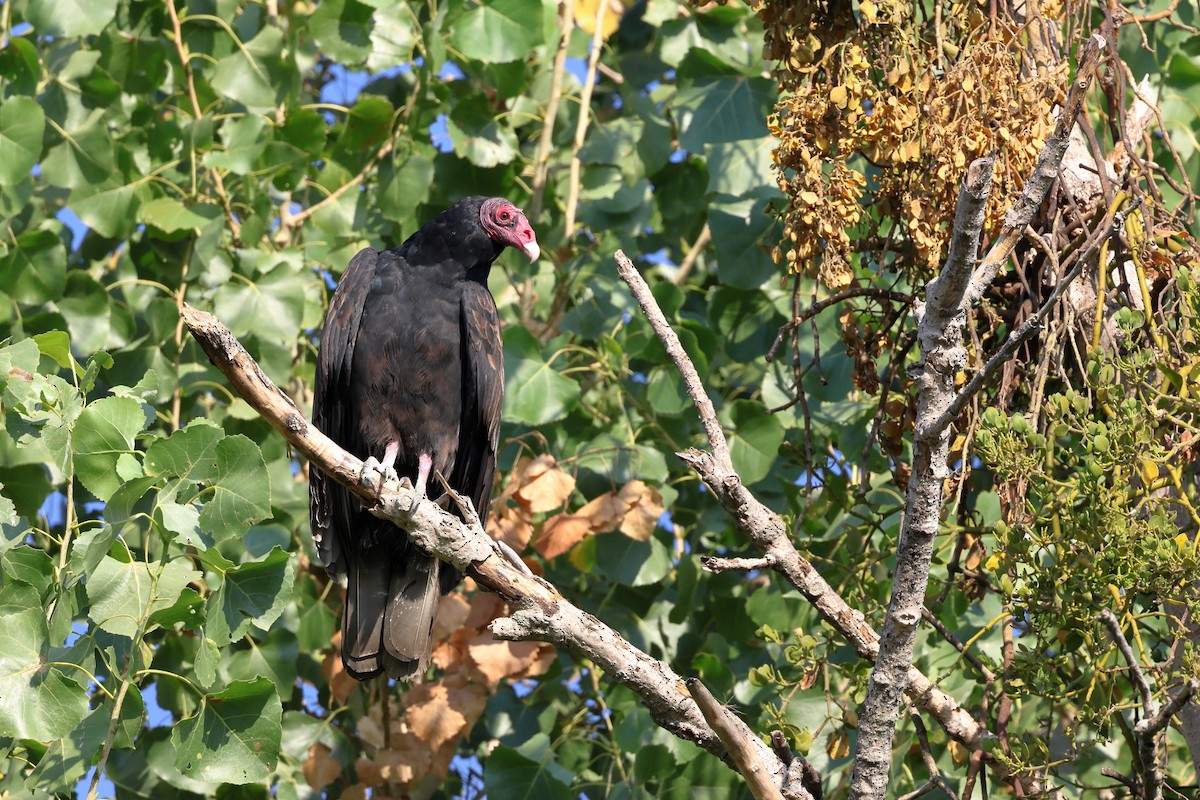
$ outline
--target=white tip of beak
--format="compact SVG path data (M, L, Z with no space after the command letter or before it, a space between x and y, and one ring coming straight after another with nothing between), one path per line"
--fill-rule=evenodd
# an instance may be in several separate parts
M540 253L540 248L536 241L529 241L522 246L523 250L529 258L531 262L538 260Z

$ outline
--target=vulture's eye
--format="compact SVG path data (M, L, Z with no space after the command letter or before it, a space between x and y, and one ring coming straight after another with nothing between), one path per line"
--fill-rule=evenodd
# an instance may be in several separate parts
M502 210L498 213L498 217L501 222L506 222L510 220L511 216L510 212L507 210Z

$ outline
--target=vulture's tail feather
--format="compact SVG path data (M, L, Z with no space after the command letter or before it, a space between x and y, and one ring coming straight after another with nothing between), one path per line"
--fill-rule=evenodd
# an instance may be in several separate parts
M439 561L409 547L403 558L397 558L391 546L362 547L350 563L347 573L347 594L342 626L343 636L343 658L348 671L357 679L364 680L384 672L392 679L410 680L425 671L429 663L431 630L439 599ZM389 525L391 536L402 533Z

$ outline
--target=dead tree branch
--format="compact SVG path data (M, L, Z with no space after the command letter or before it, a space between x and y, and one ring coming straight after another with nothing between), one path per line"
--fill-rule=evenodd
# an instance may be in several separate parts
M696 407L710 443L711 451L694 449L676 454L693 468L733 519L736 525L772 564L772 568L798 589L828 622L843 635L861 657L874 662L879 649L879 636L859 611L851 607L797 550L788 535L787 527L779 516L760 502L744 485L732 465L726 440L712 403L693 365L667 321L644 280L624 252L615 253L618 272L647 316L652 327L683 377L688 393ZM983 728L956 700L941 690L926 676L914 667L910 667L907 678L907 691L914 704L937 721L950 736L974 750L982 740Z
M497 638L513 640L533 639L553 643L595 663L615 680L639 695L655 722L678 737L693 742L724 760L730 757L686 689L683 679L665 664L645 654L604 623L570 603L548 582L524 573L494 549L491 540L478 525L471 526L394 480L384 483L379 472L364 469L363 462L348 453L314 427L281 390L275 386L228 329L213 316L184 303L180 314L190 332L237 392L303 456L371 506L372 513L403 527L418 546L471 576L481 586L503 598L514 614L494 621L491 629ZM779 787L787 777L787 766L756 736L748 745ZM801 796L788 792L787 800L802 800Z

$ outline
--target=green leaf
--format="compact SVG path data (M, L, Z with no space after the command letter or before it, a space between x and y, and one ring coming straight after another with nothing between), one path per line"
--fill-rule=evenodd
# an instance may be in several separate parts
M148 475L174 477L193 482L212 481L217 475L215 452L217 444L224 438L224 431L210 420L194 419L186 427L172 433L168 438L157 440L147 448L144 463L144 469Z
M167 563L158 575L157 585L152 581L150 567L140 561L124 562L106 555L87 576L86 588L91 605L89 616L98 628L119 636L131 637L136 636L142 616L174 605L186 585L201 576L186 558L177 558Z
M72 195L72 208L84 223L101 235L110 238L116 238L127 235L134 226L134 204L137 199L135 185L108 181L106 183L79 189Z
M532 49L542 42L541 15L541 3L537 0L497 0L493 2L481 3L452 22L450 26L450 43L466 57L487 63L516 61L528 58Z
M248 648L235 652L228 660L227 671L230 679L248 679L260 676L269 678L275 685L280 697L289 697L296 682L300 652L297 636L287 630L279 628L272 631L264 641L258 642L247 638Z
M223 124L221 130L221 137L224 149L206 154L204 158L205 165L227 170L238 175L247 175L253 171L270 138L270 134L263 134L268 124L261 116L245 114L240 116L232 117Z
M95 401L86 407L77 421L74 434L75 468L77 476L86 488L102 501L107 501L124 482L116 471L118 458L133 451L133 437L142 430L147 422L141 404L131 398L109 397Z
M204 203L189 207L175 199L164 197L147 202L140 208L138 217L141 222L151 225L167 233L189 230L198 234L214 220L222 216L219 206Z
M485 99L481 97L473 101L458 104L449 116L447 129L456 153L478 167L489 168L509 163L517 157L519 145L516 135L511 128L504 124L489 110Z
M0 736L23 738L47 742L67 736L80 724L88 710L88 695L73 669L69 678L60 668L48 665L48 627L40 593L25 584L12 583L0 590L0 616L5 622L0 628Z
M622 534L615 533L595 537L597 570L609 579L628 586L645 586L662 580L669 572L672 566L670 552L655 536L642 543Z
M175 766L184 776L203 781L241 785L264 781L276 767L280 753L282 706L273 684L264 677L253 681L238 681L230 684L224 691L206 696L200 711L194 716L177 724L170 735L176 753Z
M225 572L223 584L209 597L207 615L208 623L207 634L221 647L245 635L252 625L265 631L281 615L288 602L295 576L296 562L283 550L276 548L259 560L242 564Z
M116 3L98 3L91 0L36 0L25 5L27 20L34 28L38 35L73 38L91 36L99 33L112 21L118 9Z
M28 178L32 167L40 160L45 124L45 115L40 105L30 97L8 97L0 107L0 185L15 185Z
M39 334L32 337L41 353L51 358L63 369L73 369L76 365L70 351L70 336L66 331L54 330Z
M555 371L542 357L540 347L533 334L523 327L511 326L503 331L506 383L503 416L505 420L533 426L540 425L559 419L574 407L579 397L579 385Z
M564 781L570 781L569 773L562 775L565 771L555 762L547 744L545 734L539 733L520 749L532 752L529 756L516 749L502 745L494 749L487 758L484 768L484 782L488 796L510 800L572 800L574 796Z
M732 142L747 139L761 139L769 134L766 122L767 111L773 107L776 97L776 86L768 78L738 76L704 78L682 86L673 106L678 124L680 145L689 151L700 152L706 144Z
M26 781L25 785L30 791L69 792L91 766L106 736L112 709L104 703L86 716L81 724L66 736L53 742Z
M59 235L45 227L24 232L11 241L7 256L0 258L0 284L5 292L17 301L34 304L56 300L61 296L66 283L66 250ZM55 221L45 226L61 227Z
M317 10L309 17L308 28L320 49L331 58L348 66L360 66L371 53L371 38L374 8L357 0L326 0L317 6Z
M254 38L218 61L214 69L211 80L212 88L242 104L252 112L265 113L273 109L279 99L279 93L287 87L273 78L272 67L286 50L281 29L268 24Z
M215 462L210 485L202 495L210 491L212 495L205 504L200 516L200 524L203 529L212 533L218 542L244 534L251 525L270 515L270 483L261 451L256 444L245 436L238 435L224 438L215 446Z
M736 401L728 407L728 416L732 429L730 441L730 453L734 466L745 484L749 485L765 478L778 458L778 450L784 439L784 430L778 418L767 413L760 403L752 401Z

